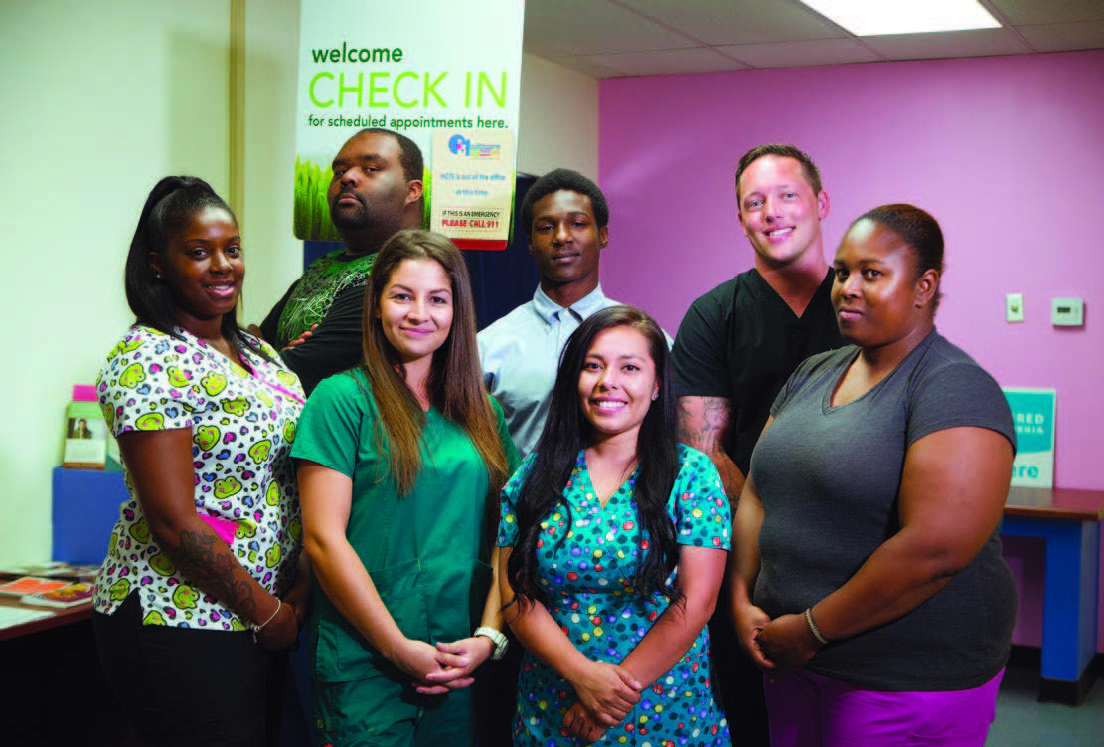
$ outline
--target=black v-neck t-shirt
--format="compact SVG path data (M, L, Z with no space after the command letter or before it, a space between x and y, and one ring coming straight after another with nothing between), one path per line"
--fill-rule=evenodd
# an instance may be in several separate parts
M833 271L829 270L802 315L798 316L754 268L720 285L698 298L691 306L680 325L673 348L673 360L679 396L725 397L731 404L729 438L724 450L744 475L748 474L752 451L769 415L770 408L779 391L800 362L811 355L844 346L831 302Z

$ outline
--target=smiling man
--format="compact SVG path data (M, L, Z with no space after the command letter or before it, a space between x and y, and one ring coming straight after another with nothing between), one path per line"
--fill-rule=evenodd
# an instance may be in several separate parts
M296 373L308 394L321 379L357 365L362 356L362 325L364 288L380 247L399 230L421 226L423 157L417 145L405 136L387 129L371 128L356 133L343 146L332 162L333 177L327 195L331 218L346 246L317 259L290 288L265 318L259 329L264 338L278 349L286 365ZM304 340L290 348L305 332L311 332Z
M598 310L619 304L603 295L599 281L599 254L608 244L608 206L604 195L593 181L570 169L557 169L536 180L521 206L521 217L529 236L529 248L542 278L533 298L478 334L480 360L487 389L503 407L511 435L523 459L534 448L544 426L560 354L570 334L586 318Z
M771 404L791 373L805 357L843 345L831 303L832 273L824 256L821 222L829 213L829 200L816 167L808 155L792 145L768 144L754 148L740 159L735 176L738 220L754 251L754 267L714 288L693 303L679 328L673 351L674 367L679 389L679 426L681 441L709 455L721 476L734 515L753 450L768 417ZM719 604L711 624L718 683L729 723L739 725L745 746L769 744L761 673L740 653L726 607Z

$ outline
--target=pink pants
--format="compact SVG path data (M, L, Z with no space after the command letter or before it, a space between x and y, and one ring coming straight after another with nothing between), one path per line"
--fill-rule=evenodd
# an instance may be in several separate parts
M776 682L765 681L765 692L769 715L772 747L885 747L900 745L922 745L936 747L984 747L989 728L995 716L996 697L1004 670L986 684L968 690L924 692L894 692L863 690L840 681L800 669ZM736 724L733 737L739 732Z

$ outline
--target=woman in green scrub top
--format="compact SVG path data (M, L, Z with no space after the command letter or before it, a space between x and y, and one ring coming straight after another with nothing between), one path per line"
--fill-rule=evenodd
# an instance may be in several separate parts
M498 492L518 460L499 406L483 390L478 363L470 282L461 254L443 235L409 229L396 234L381 250L365 294L363 365L323 381L307 402L293 449L301 491L305 543L318 582L310 628L314 724L318 745L471 745L474 731L471 687L475 671L485 660L505 653L501 607L494 577Z

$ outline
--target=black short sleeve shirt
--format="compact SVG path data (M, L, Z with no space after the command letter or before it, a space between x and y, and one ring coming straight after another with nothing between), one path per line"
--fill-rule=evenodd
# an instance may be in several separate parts
M696 300L690 307L679 328L673 349L674 368L680 396L720 397L730 400L733 427L725 450L744 475L748 473L752 451L769 415L770 406L783 385L801 361L814 354L844 345L831 303L832 273L830 269L800 318L754 268L719 285Z

